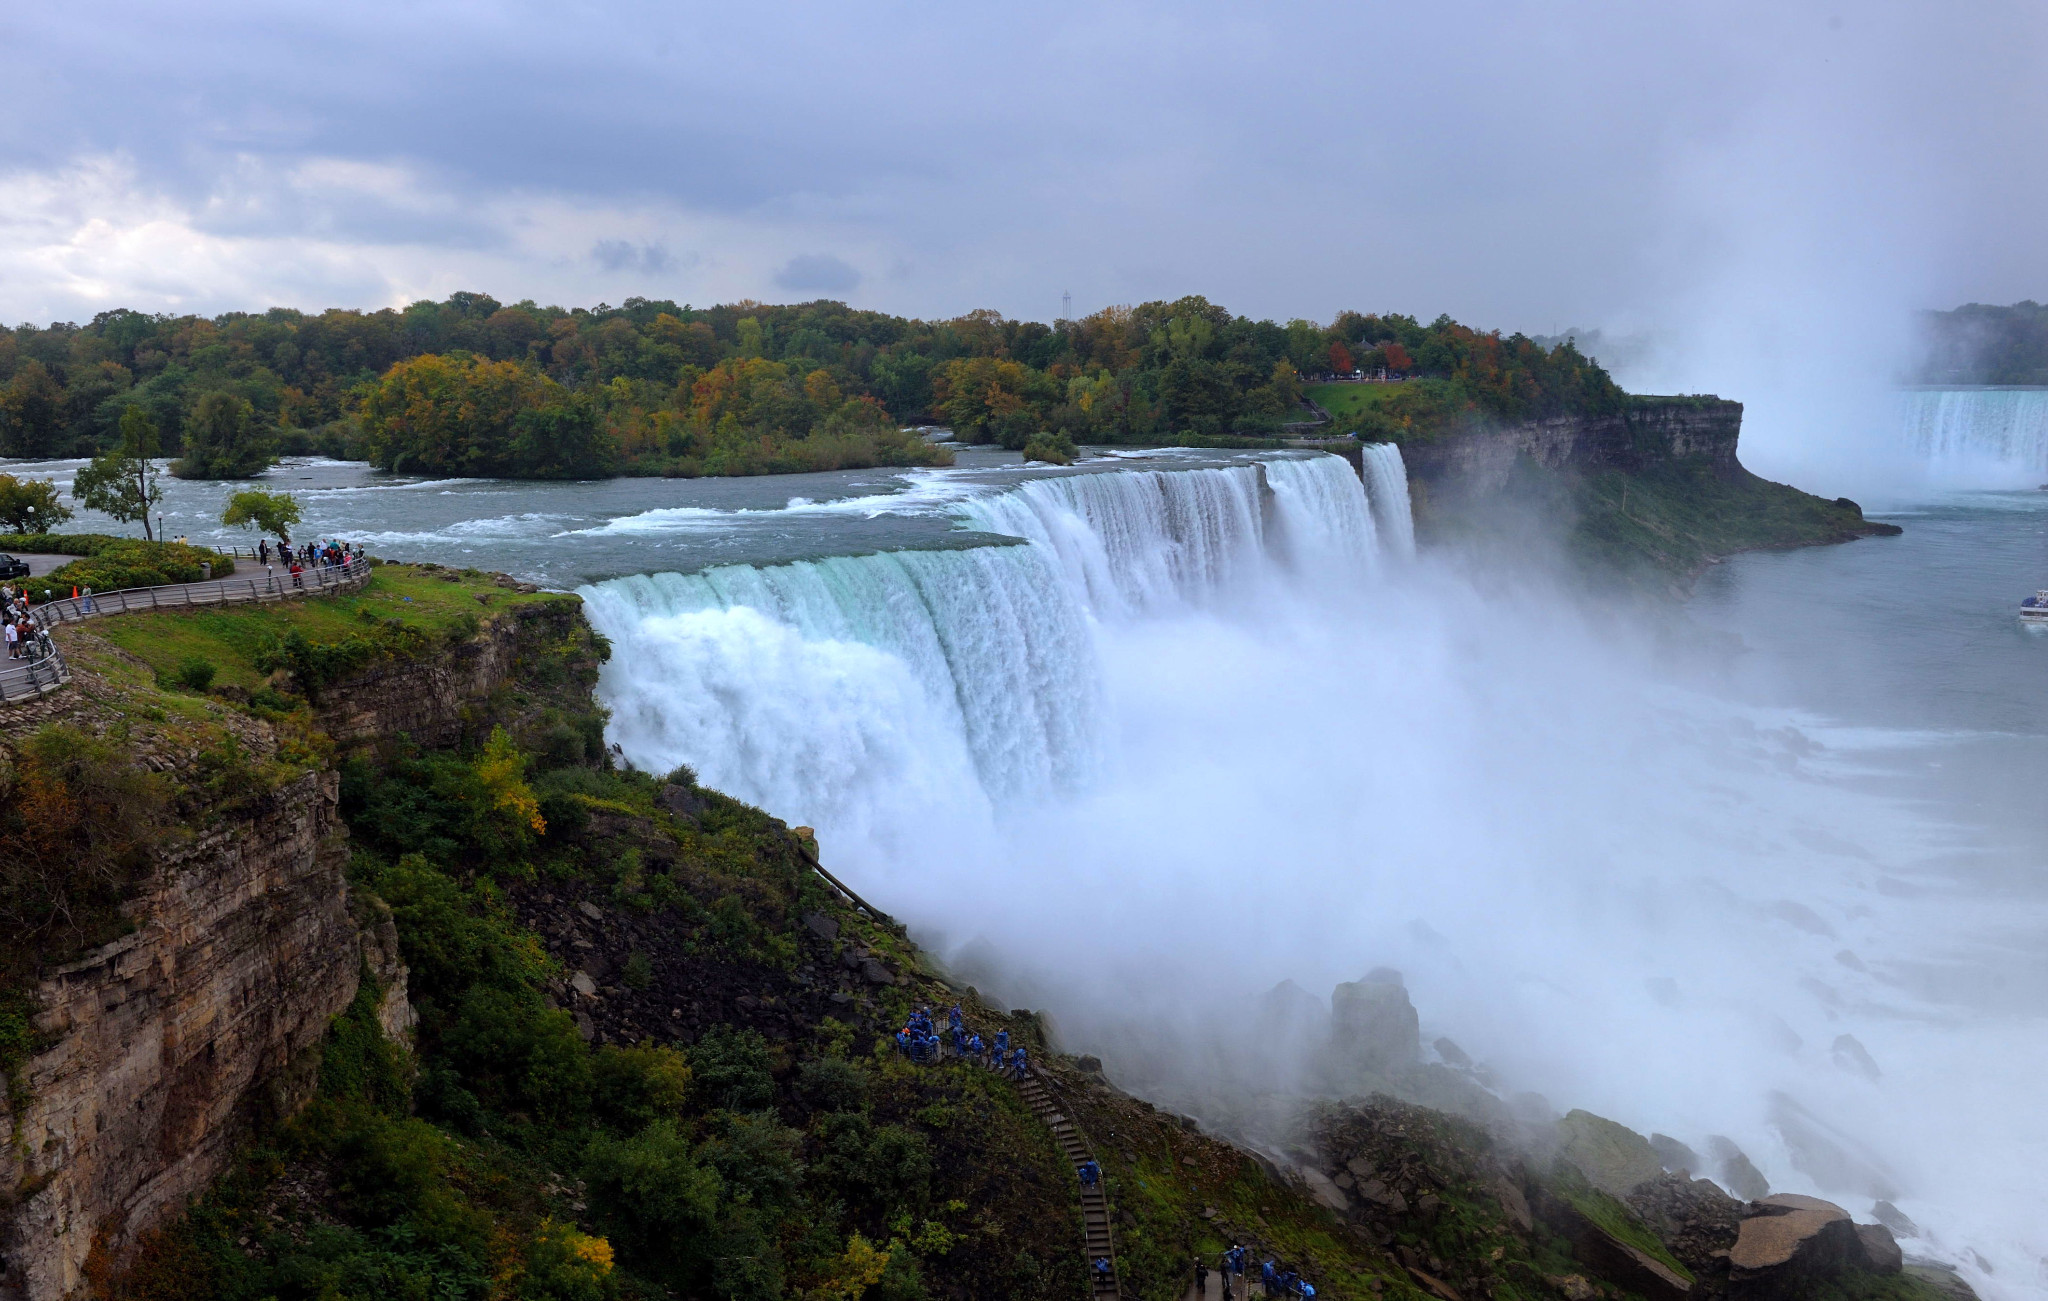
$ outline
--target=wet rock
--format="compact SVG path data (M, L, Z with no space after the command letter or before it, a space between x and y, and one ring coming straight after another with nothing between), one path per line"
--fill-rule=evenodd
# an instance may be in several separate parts
M1573 1274L1569 1275L1544 1275L1545 1282L1569 1301L1592 1301L1598 1294L1597 1289L1582 1275Z
M839 923L821 912L813 912L805 915L803 919L805 926L822 939L829 941L836 939L840 929Z
M1398 1215L1407 1213L1408 1208L1407 1200L1400 1192L1391 1188L1377 1177L1361 1181L1357 1190L1360 1198L1387 1212Z
M1865 1258L1865 1267L1878 1274L1898 1274L1903 1269L1903 1253L1889 1229L1881 1224L1854 1226Z
M1810 1293L1818 1283L1840 1276L1851 1267L1865 1265L1865 1250L1846 1210L1822 1199L1782 1193L1755 1203L1756 1213L1743 1221L1730 1256L1730 1295L1746 1298L1789 1298Z
M1341 1214L1350 1211L1351 1202L1344 1192L1323 1172L1312 1167L1303 1167L1301 1173L1311 1192L1320 1203L1332 1210Z
M1097 1075L1102 1074L1102 1064L1100 1059L1093 1055L1082 1055L1075 1060L1076 1069L1086 1074Z
M1706 1167L1697 1152L1681 1141L1670 1136L1653 1132L1649 1139L1650 1146L1665 1170L1689 1175L1704 1171Z
M602 909L585 899L577 904L577 909L592 921L602 921L605 915Z
M572 989L579 995L585 998L590 998L595 996L597 992L597 985L592 976L586 971L578 970L571 975L569 982Z
M1903 1274L1927 1285L1949 1301L1978 1301L1977 1293L1951 1268L1930 1262L1917 1262L1904 1267Z
M1857 1140L1846 1135L1783 1092L1771 1095L1770 1119L1786 1143L1796 1167L1811 1177L1818 1186L1834 1189L1854 1189L1873 1199L1896 1196L1895 1184L1879 1160Z
M709 807L708 801L687 787L676 784L668 784L661 787L657 795L657 803L666 811L679 818L694 819Z
M1410 1265L1405 1267L1408 1272L1422 1288L1440 1301L1463 1301L1462 1297L1451 1285L1425 1270Z
M1832 1055L1835 1065L1839 1068L1875 1081L1881 1077L1880 1068L1866 1048L1852 1035L1844 1033L1835 1039L1832 1048Z
M596 1027L594 1021L587 1012L579 1009L572 1014L578 1034L584 1042L589 1043L596 1039Z
M884 963L872 956L862 960L860 964L860 973L863 979L872 984L882 985L895 983L896 977Z
M1874 1219L1898 1236L1911 1238L1918 1237L1920 1232L1916 1223L1902 1211L1889 1201L1880 1199L1874 1205L1872 1214Z
M1332 997L1331 1051L1334 1063L1341 1068L1380 1071L1417 1061L1420 1051L1419 1018L1405 988L1394 981L1369 979L1337 985Z
M1558 1132L1563 1140L1562 1155L1581 1170L1594 1186L1618 1198L1624 1198L1639 1184L1658 1177L1665 1169L1647 1139L1626 1127L1583 1110L1573 1110L1558 1123Z
M1670 1266L1567 1204L1564 1208L1564 1227L1574 1255L1604 1278L1651 1301L1683 1301L1692 1294L1692 1283Z
M1708 1154L1713 1163L1714 1172L1721 1185L1743 1200L1758 1201L1768 1196L1770 1191L1768 1181L1733 1141L1723 1136L1715 1135L1707 1140Z
M1723 1274L1727 1254L1733 1246L1746 1211L1745 1204L1730 1197L1709 1179L1693 1179L1681 1173L1667 1173L1634 1189L1626 1202L1680 1262L1701 1278Z
M1467 1053L1448 1037L1440 1037L1433 1041L1433 1047L1442 1061L1447 1065L1460 1070L1471 1070L1472 1060Z
M1495 1181L1491 1189L1511 1224L1522 1233L1527 1234L1534 1230L1534 1217L1527 1199L1520 1187L1504 1177Z
M1346 1169L1356 1180L1361 1182L1372 1179L1374 1175L1374 1168L1371 1162L1362 1156L1353 1156L1344 1163Z

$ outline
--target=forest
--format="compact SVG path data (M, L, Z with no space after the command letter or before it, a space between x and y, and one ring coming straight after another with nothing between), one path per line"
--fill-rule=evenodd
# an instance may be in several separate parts
M1930 384L2048 385L2048 307L2029 300L2005 307L1971 303L1949 311L1930 311L1919 314L1921 361L1912 381Z
M951 455L907 427L941 424L967 443L1161 443L1275 436L1318 417L1303 401L1303 385L1356 370L1429 381L1323 431L1377 438L1424 437L1467 421L1610 409L1623 399L1612 379L1568 341L1546 349L1523 336L1479 331L1450 320L1342 312L1330 323L1253 321L1197 296L1116 308L1047 325L980 310L945 321L913 320L826 301L781 306L748 301L704 308L632 297L620 306L564 309L464 292L398 309L229 313L212 318L106 311L89 322L0 329L0 456L45 458L93 455L116 444L123 413L141 406L186 477L248 477L284 454L325 454L406 472L536 478L767 473L874 465L944 463Z

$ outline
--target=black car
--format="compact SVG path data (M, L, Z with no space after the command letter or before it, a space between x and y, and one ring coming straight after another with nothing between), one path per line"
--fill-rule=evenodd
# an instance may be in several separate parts
M31 568L28 563L8 554L0 553L0 579L25 578L31 576Z

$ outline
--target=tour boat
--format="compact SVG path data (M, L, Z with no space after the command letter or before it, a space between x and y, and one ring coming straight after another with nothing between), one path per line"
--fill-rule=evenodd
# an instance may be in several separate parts
M2035 621L2048 622L2048 589L2036 591L2034 596L2027 598L2021 603L2020 616L2023 621Z

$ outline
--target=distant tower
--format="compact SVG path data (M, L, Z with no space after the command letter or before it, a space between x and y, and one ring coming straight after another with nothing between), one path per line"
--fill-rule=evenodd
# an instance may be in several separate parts
M1071 292L1063 292L1063 299L1061 317L1062 321L1071 321Z

